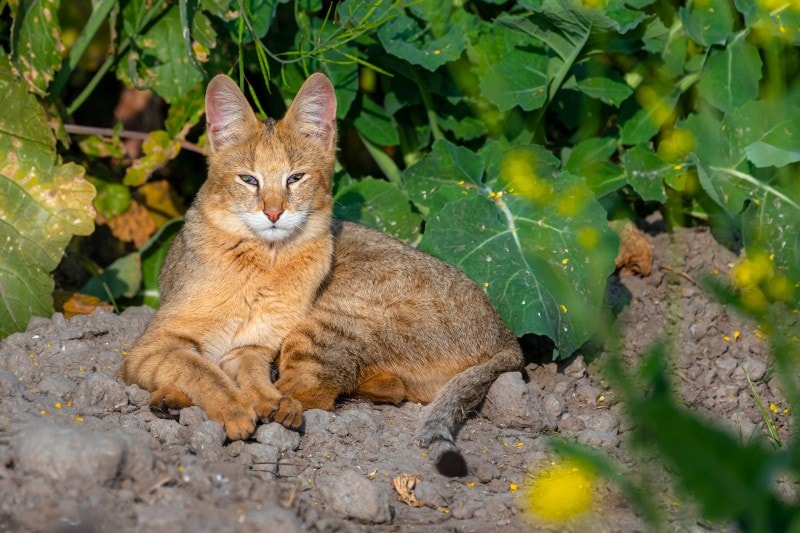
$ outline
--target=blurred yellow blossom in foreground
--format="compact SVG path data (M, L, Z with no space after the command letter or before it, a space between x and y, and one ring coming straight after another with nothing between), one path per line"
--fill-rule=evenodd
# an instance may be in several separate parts
M523 504L524 510L533 518L553 523L562 523L578 517L589 511L592 505L595 474L585 466L572 461L560 461L535 473L525 492Z

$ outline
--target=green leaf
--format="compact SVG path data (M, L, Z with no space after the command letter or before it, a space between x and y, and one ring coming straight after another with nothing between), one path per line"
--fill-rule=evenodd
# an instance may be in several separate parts
M132 298L138 293L142 279L142 271L141 256L139 252L135 252L117 259L100 274L90 279L81 289L81 293L95 296L101 299L114 302L121 297Z
M638 109L631 115L625 118L620 133L622 143L630 145L646 142L656 135L662 126L670 120L680 94L679 89L666 87L656 88L649 86L640 86L636 92L636 99L638 103Z
M129 187L89 176L86 178L94 185L97 192L93 204L96 209L98 214L104 218L109 219L126 211L129 207L131 203L131 195Z
M61 41L59 18L58 20L60 0L21 0L11 3L13 23L11 33L11 56L15 67L32 90L41 95L46 94L48 86L53 80L56 69L61 65L62 59L61 53L64 47Z
M737 162L745 157L758 167L779 167L800 161L800 122L796 121L800 108L785 101L756 101L744 105L735 110L726 120L726 130L730 131L731 145Z
M572 149L564 165L564 169L572 174L584 178L586 183L599 198L617 190L624 186L626 182L621 168L608 160L616 152L618 140L610 137L596 137L581 142Z
M664 187L664 182L677 174L682 169L682 165L671 164L664 161L646 145L638 145L626 151L622 158L623 165L628 183L632 186L636 193L645 201L667 202Z
M480 76L480 84L481 94L503 111L508 110L516 106L528 111L541 107L547 100L548 75L547 74L548 60L545 54L538 51L513 49L506 53L501 61L491 66L486 73Z
M617 107L634 92L624 81L610 74L606 76L589 77L577 80L577 88L584 94L592 98L596 98L607 104Z
M743 242L747 250L757 249L764 252L767 257L772 257L778 272L795 281L800 280L800 221L800 210L797 206L797 202L787 201L778 197L764 195L759 202L750 204L744 211L742 217ZM800 297L800 291L795 289L794 294ZM799 196L794 194L794 199Z
M254 31L256 38L263 39L266 35L274 19L279 4L288 2L288 0L244 0L245 9ZM245 36L242 43L249 43L254 41L253 36L245 29ZM236 28L239 22L235 20L230 23L231 28Z
M482 179L485 167L482 158L466 148L457 146L444 139L434 143L432 151L415 164L404 171L403 178L411 199L418 205L426 209L431 215L449 203L463 198L469 190L476 190L482 187Z
M180 150L180 142L170 137L166 131L161 130L157 130L149 133L143 142L142 147L143 154L139 159L135 160L131 166L127 168L123 182L124 185L131 186L138 186L144 184L151 175L157 170L164 167L167 163L176 157Z
M145 32L135 37L138 53L129 57L129 61L134 61L136 81L152 89L170 103L190 91L202 81L202 75L193 65L193 58L187 54L183 36L179 10L177 5L173 5Z
M388 53L415 65L419 65L432 72L444 64L458 59L466 47L466 41L463 29L455 27L450 31L436 36L427 28L422 27L415 19L407 15L403 14L396 17L380 27L378 31L378 36L384 48Z
M205 84L201 82L196 86L182 95L171 103L164 125L165 130L170 138L185 137L190 128L194 127L201 119L205 110L204 108Z
M360 110L353 123L360 133L369 140L380 146L395 146L399 144L399 137L396 129L391 119L382 108L367 96L362 96Z
M62 164L56 153L55 138L48 124L48 116L32 95L27 92L28 85L13 76L7 58L0 56L0 92L3 96L4 108L0 120L0 242L4 243L0 259L0 337L25 328L31 315L50 317L53 311L51 293L54 286L50 273L59 264L64 249L74 234L87 235L93 231L94 210L91 203L95 193L94 187L83 177L85 169L72 163Z
M503 166L505 171L501 179L507 186L506 192L494 190L488 199L482 191L468 189L465 198L448 204L428 217L421 247L462 270L484 289L505 321L517 335L532 333L546 335L553 339L561 358L570 355L590 337L597 325L597 314L602 304L607 276L613 271L618 242L616 235L608 228L605 212L579 178L565 173L552 180L535 175L536 159L534 151L513 151Z
M367 177L353 183L338 190L334 200L334 214L336 218L357 222L381 231L399 239L409 242L416 240L419 234L422 218L420 213L412 211L412 207L406 194L395 184Z
M758 96L759 82L762 76L761 69L762 65L758 49L742 39L737 39L724 49L712 51L698 84L698 89L701 95L713 105L724 112L731 112Z
M696 43L706 46L725 43L733 31L734 21L732 9L729 0L689 0L686 6L680 8L680 17L686 32Z

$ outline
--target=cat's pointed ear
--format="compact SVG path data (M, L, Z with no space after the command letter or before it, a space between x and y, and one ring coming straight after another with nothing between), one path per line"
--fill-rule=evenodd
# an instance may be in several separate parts
M251 107L235 82L226 75L221 74L214 77L207 87L205 102L207 129L207 140L212 151L216 151L228 146L242 141L250 132L253 127L257 125L258 121Z
M327 148L333 148L335 144L336 132L336 110L337 104L333 86L327 77L320 73L315 73L307 79L300 89L286 114L285 120L291 124L292 129L304 135L318 139Z

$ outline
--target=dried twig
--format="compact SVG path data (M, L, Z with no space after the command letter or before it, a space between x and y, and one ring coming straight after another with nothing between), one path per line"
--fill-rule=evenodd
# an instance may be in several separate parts
M693 277L687 273L682 271L677 270L667 265L660 265L660 269L680 276L688 280L693 284L697 285L697 283Z
M112 137L116 135L122 138L143 140L147 137L148 133L135 131L125 130L117 132L110 128L104 128L87 126L72 124L64 124L64 128L68 133L80 135L96 135L108 137ZM204 149L195 144L185 140L181 140L180 143L183 149L203 155L205 155Z

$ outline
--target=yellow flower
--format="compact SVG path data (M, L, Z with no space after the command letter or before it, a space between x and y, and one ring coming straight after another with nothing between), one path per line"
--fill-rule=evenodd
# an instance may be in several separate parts
M572 461L563 461L542 470L535 474L532 481L526 490L524 505L527 512L533 516L548 522L561 523L580 516L590 510L592 504L593 492L594 473L583 465Z

